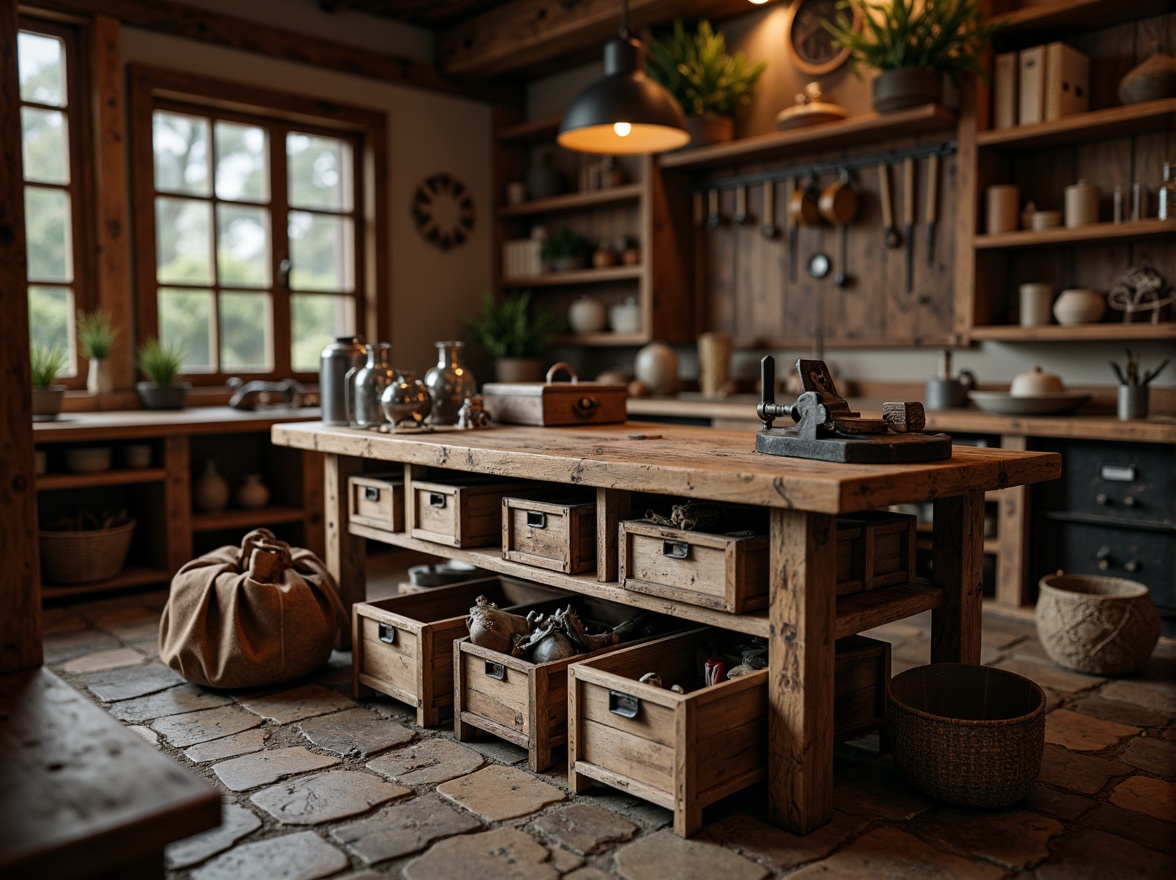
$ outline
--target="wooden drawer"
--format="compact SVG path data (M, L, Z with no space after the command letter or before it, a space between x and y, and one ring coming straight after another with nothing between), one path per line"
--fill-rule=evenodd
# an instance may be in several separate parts
M848 740L876 730L884 730L886 696L891 668L891 643L856 635L837 640L836 647L834 689L834 737L837 742Z
M500 543L502 530L501 502L504 496L542 490L542 484L519 481L464 479L456 474L451 481L412 480L409 485L409 524L412 537L452 547L468 548Z
M767 608L769 594L769 540L767 536L737 537L660 526L645 520L622 522L620 526L620 582L624 589L735 613L742 613Z
M356 699L376 690L416 707L418 723L425 727L440 724L440 709L453 703L453 642L467 634L466 617L478 596L485 595L501 608L521 609L564 596L559 591L512 579L492 577L371 602L357 603L352 608L353 646L353 685Z
M908 582L915 575L916 516L882 511L868 511L839 518L837 522L836 574L837 594L841 595Z
M596 561L596 506L594 502L547 502L505 496L502 500L502 554L504 559L569 574L576 574L594 569Z
M392 532L404 532L404 489L403 476L399 473L378 475L363 475L350 477L348 490L349 504L349 521Z

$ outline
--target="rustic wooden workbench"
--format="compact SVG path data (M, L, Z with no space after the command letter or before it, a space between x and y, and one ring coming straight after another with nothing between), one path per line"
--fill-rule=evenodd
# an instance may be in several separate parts
M932 609L932 661L980 662L983 515L985 491L1053 479L1061 473L1059 454L958 447L949 461L902 465L846 465L773 457L754 452L754 438L748 432L637 423L579 428L498 427L482 431L392 435L312 423L274 426L272 442L325 453L328 565L338 579L346 603L364 600L364 538L469 561L481 567L692 620L767 637L770 645L769 712L769 784L772 821L795 833L806 834L832 819L834 643L837 638ZM597 492L598 572L571 576L503 560L498 547L461 551L347 522L347 480L362 470L364 458L404 463L410 478L416 468L433 467L596 488ZM767 613L731 614L622 590L616 575L616 522L628 514L628 493L638 491L770 508L771 592ZM918 581L841 597L835 595L836 515L924 500L934 502L933 582Z

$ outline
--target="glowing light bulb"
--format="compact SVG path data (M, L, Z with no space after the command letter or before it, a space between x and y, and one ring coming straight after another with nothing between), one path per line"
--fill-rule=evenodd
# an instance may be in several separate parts
M626 122L616 122L613 127L615 134L620 137L626 137L632 132L632 127L630 123Z

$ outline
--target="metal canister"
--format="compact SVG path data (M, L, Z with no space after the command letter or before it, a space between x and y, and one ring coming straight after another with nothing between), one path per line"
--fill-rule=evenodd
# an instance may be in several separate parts
M323 423L331 425L349 425L348 404L349 394L345 384L345 377L350 369L362 367L366 362L366 353L362 337L358 336L339 337L322 351L320 363L320 395Z

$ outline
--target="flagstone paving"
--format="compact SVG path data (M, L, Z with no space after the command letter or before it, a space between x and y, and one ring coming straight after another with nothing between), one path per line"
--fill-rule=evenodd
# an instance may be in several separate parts
M427 730L416 725L414 708L380 694L356 702L350 695L350 654L336 652L319 675L275 686L231 693L188 684L153 655L152 627L162 609L162 594L149 593L46 609L46 661L54 671L225 796L222 828L176 843L165 852L168 880L242 880L246 878L361 880L752 880L792 878L851 880L1163 880L1176 875L1176 641L1164 639L1141 672L1119 678L1089 676L1057 667L1044 656L1031 618L985 612L984 661L1035 679L1048 693L1047 738L1039 780L1025 801L1002 810L972 810L940 804L904 783L876 735L837 748L832 822L807 836L794 836L769 824L766 789L761 783L707 808L701 833L686 841L672 834L672 812L604 784L573 795L561 770L562 750L549 772L530 773L524 749L489 736L458 744L448 724ZM930 613L869 632L892 643L896 670L927 661L930 641Z

